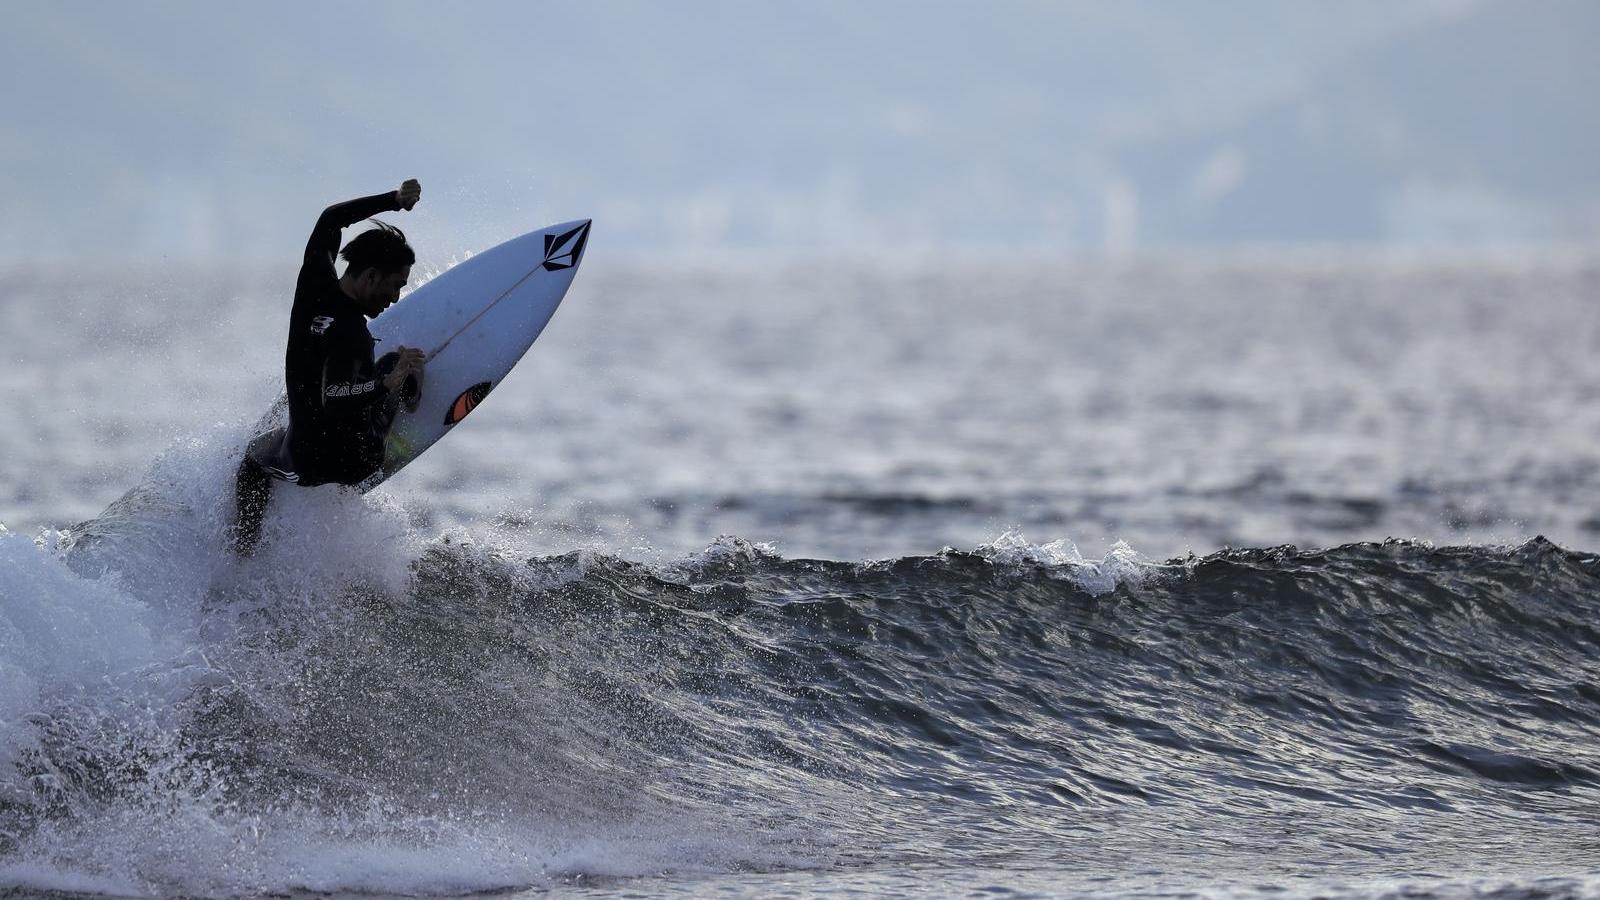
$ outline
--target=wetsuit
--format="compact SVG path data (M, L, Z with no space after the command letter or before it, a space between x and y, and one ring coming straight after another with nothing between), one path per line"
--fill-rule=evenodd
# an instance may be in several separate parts
M288 428L269 431L253 440L240 467L236 489L239 517L235 543L244 554L253 551L273 478L307 486L334 483L356 485L377 470L383 461L384 442L398 406L374 364L374 344L363 313L339 286L335 263L343 228L381 212L401 209L395 191L331 205L319 218L307 244L294 295L285 360L289 418Z

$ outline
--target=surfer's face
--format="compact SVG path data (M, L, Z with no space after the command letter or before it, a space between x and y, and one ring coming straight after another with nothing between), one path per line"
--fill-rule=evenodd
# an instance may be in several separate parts
M362 273L359 283L363 294L356 299L361 301L362 311L369 317L376 316L398 300L400 292L408 282L411 269L408 266L391 273L381 274L374 268Z

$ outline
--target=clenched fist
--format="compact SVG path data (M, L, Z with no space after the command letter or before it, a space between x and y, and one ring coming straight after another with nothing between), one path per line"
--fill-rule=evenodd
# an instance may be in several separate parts
M420 199L421 191L420 183L415 178L404 181L396 193L398 203L402 209L410 211Z

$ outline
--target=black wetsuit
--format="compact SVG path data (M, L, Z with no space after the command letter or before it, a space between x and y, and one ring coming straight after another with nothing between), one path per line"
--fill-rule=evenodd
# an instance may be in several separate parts
M285 360L289 426L260 435L253 441L239 470L237 492L239 519L235 542L245 554L253 550L273 478L308 486L330 483L356 485L382 466L385 439L396 412L396 400L383 384L374 361L374 344L363 313L339 286L335 265L342 229L381 212L400 209L395 191L331 205L319 218L307 244L294 295Z
M298 485L331 483L356 484L374 472L382 462L384 441L396 408L374 368L374 344L363 314L339 286L334 264L343 228L384 211L399 210L395 192L390 192L335 205L323 212L307 244L291 311L285 363L290 422L287 443Z

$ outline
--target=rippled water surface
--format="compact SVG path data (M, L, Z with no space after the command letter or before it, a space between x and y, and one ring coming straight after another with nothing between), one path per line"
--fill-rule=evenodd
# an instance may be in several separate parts
M0 382L15 422L0 438L0 886L90 894L184 896L341 892L426 894L513 890L595 896L995 894L1127 896L1572 897L1600 894L1597 620L1600 355L1595 354L1600 267L1584 257L1442 263L1339 259L994 264L937 262L662 270L607 262L598 243L569 300L524 364L455 434L374 495L291 489L275 500L261 555L241 564L221 550L232 468L249 424L279 390L285 272L0 273Z

